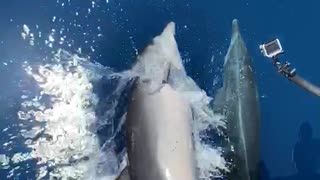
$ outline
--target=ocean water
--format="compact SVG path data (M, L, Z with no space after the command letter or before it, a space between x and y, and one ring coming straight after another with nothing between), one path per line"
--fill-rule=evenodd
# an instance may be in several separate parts
M159 34L168 22L172 21L176 22L176 37L183 63L188 74L209 97L213 97L215 91L221 84L221 68L230 40L231 22L235 17L239 20L242 34L254 61L260 97L262 113L261 142L262 146L261 158L269 172L264 171L265 177L291 177L298 173L292 154L295 145L302 147L299 157L317 159L318 147L299 141L299 131L302 123L308 124L313 130L314 139L320 138L319 108L320 104L316 97L294 85L276 73L268 59L261 56L258 45L277 36L285 49L284 59L290 61L302 76L315 83L320 85L318 70L317 52L320 26L318 20L320 2L312 0L305 3L287 0L257 1L250 0L232 1L207 0L200 2L185 0L174 1L142 0L133 1L99 0L90 1L60 0L47 2L38 0L26 2L14 0L1 2L0 13L0 109L0 154L7 155L0 157L4 163L9 156L10 162L1 164L0 179L33 179L37 177L46 179L50 176L82 176L84 172L95 172L87 175L91 178L107 177L111 179L123 166L122 161L125 157L123 149L117 145L123 141L123 136L120 132L124 117L124 111L115 107L125 102L124 92L132 75L125 71L131 67L136 57L151 40L155 36ZM299 163L308 168L311 163ZM87 167L97 167L92 170Z

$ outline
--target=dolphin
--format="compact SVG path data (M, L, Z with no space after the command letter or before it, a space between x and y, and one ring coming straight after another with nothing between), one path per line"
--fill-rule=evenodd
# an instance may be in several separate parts
M227 153L232 165L228 174L228 179L245 180L253 180L258 179L258 166L260 155L260 144L259 140L260 134L260 112L257 88L255 77L252 66L252 60L248 53L246 46L240 34L238 22L237 20L233 20L232 25L232 34L230 46L226 55L223 67L223 85L216 94L213 106L214 111L222 113L225 115L225 119L227 123L226 130L226 134L230 143L230 151Z
M178 49L174 36L175 32L175 25L172 21L166 27L160 35L154 38L152 42L137 59L136 64L132 67L132 71L138 75L134 85L129 104L126 123L127 137L128 166L121 174L118 179L124 180L195 180L195 170L196 168L194 154L194 146L192 134L192 121L193 119L191 106L169 83L170 69L183 70L183 67Z

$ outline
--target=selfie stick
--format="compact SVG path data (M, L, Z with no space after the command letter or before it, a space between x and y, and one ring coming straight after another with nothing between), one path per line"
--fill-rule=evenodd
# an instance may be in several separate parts
M289 80L293 82L297 85L313 94L317 96L320 96L320 88L317 86L316 86L303 78L301 76L297 75L295 67L294 69L292 69L290 68L290 64L289 62L285 62L285 64L281 64L278 58L276 57L273 58L273 63L276 68L277 68L278 72L288 79Z
M297 85L313 94L317 96L320 96L320 88L311 83L303 78L301 76L297 75L296 70L295 68L291 69L290 64L290 63L286 61L283 65L279 60L278 56L284 53L284 52L279 39L275 39L259 46L260 49L263 55L269 58L272 58L273 62L273 64L276 68L280 74L281 74L289 80L293 82Z

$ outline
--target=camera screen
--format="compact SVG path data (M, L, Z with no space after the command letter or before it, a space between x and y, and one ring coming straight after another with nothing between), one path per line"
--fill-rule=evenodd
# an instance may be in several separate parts
M268 45L267 43L265 47L267 54L270 54L276 51L280 50L280 48L278 43L275 39L274 41L268 43Z

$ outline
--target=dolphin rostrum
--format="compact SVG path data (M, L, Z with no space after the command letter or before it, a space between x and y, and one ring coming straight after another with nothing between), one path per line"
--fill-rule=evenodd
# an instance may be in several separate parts
M243 180L254 180L258 178L258 166L260 155L260 144L259 140L260 126L260 114L257 88L254 73L252 67L252 60L248 54L248 51L239 31L238 21L233 19L232 26L232 34L230 46L226 55L223 70L223 87L218 90L213 107L215 111L222 112L225 116L227 124L226 134L231 144L228 156L231 160L231 170L228 174L228 179Z
M136 180L195 180L195 167L194 152L191 122L192 124L192 112L190 104L167 82L170 75L170 68L183 69L182 63L178 61L180 57L176 42L174 37L175 27L175 23L169 23L160 36L155 37L151 43L138 58L136 63L131 70L139 75L133 89L128 109L126 126L127 132L127 147L129 166L122 173L119 178L121 180L125 179Z

